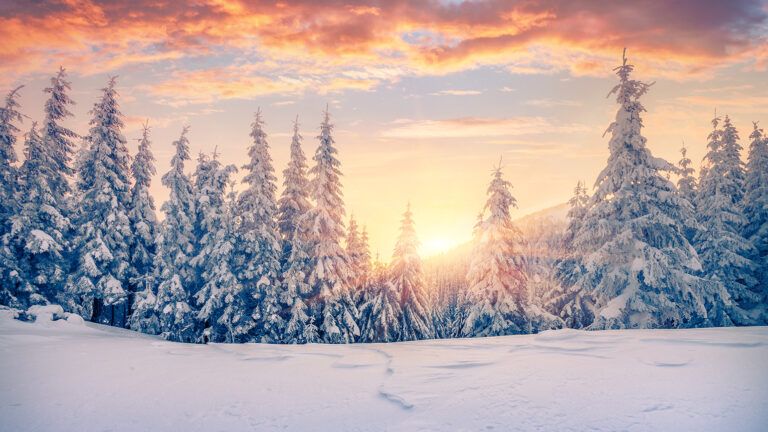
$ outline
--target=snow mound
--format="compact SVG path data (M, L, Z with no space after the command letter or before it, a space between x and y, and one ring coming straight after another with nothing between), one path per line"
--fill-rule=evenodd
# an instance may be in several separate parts
M564 430L624 430L764 431L768 420L768 375L764 369L768 351L768 327L748 327L681 330L547 331L534 335L379 344L330 345L194 344L175 343L125 330L88 323L82 327L69 326L70 317L47 326L11 319L12 311L0 309L0 429L16 432L178 430L192 432L273 430L396 431L488 430L503 431ZM39 308L38 316L58 313L59 308Z

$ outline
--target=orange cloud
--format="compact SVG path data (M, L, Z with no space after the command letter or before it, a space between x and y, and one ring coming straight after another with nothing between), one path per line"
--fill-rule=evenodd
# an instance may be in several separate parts
M129 64L171 63L200 56L215 56L224 53L262 63L277 62L301 75L309 74L330 88L348 87L365 89L406 74L441 74L487 64L502 65L517 73L543 73L565 70L578 75L606 74L621 48L629 46L638 66L647 67L655 74L676 77L703 76L720 67L737 63L765 69L768 59L766 23L768 12L759 0L686 0L674 2L645 0L629 2L575 2L567 0L493 0L460 2L391 0L387 2L335 0L321 2L305 0L287 2L231 0L200 0L190 4L152 0L119 0L107 2L75 0L49 0L4 6L0 11L0 75L12 80L29 73L48 72L59 63L81 73L113 71ZM217 97L296 89L302 85L283 82L267 82L253 74L235 78L230 77L216 88ZM387 68L396 73L365 77L353 75ZM247 90L253 84L262 90Z

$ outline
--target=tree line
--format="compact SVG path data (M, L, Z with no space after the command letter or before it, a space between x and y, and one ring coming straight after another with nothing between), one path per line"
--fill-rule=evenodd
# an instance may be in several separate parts
M149 127L145 124L136 155L129 155L114 77L92 108L89 132L82 137L61 125L71 115L70 83L63 68L51 79L43 122L23 134L24 161L18 162L15 151L22 115L17 101L20 88L10 91L0 112L0 239L0 304L21 309L38 304L55 303L94 322L128 328L180 342L355 343L519 334L557 328L666 328L766 324L768 235L768 140L755 122L746 165L742 162L738 133L728 117L715 119L698 179L684 150L678 166L651 155L642 132L642 98L651 85L632 79L633 66L625 59L616 70L619 81L611 92L620 108L608 129L610 155L591 196L580 182L570 203L567 228L559 240L565 251L544 264L551 283L538 289L526 251L529 241L512 221L510 210L518 206L500 165L492 172L485 205L478 217L468 263L459 278L427 286L410 204L406 210L390 264L372 260L366 231L352 217L346 224L339 162L329 110L323 112L313 159L307 159L296 118L280 196L261 110L255 112L244 166L224 165L216 153L199 155L192 171L187 127L173 143L175 153L160 182L171 192L160 208L165 218L159 223L149 186L156 173ZM448 283L455 294L445 302L432 297ZM236 193L231 175L243 170L242 191Z

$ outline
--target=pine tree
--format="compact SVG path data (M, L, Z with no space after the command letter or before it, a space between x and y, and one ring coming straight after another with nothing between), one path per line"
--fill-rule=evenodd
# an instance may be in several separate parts
M171 161L171 168L161 179L163 185L169 189L169 199L160 207L166 216L162 224L162 235L161 244L163 253L157 255L161 256L161 280L168 281L177 273L183 291L189 292L193 288L194 278L193 271L189 262L195 251L195 235L193 231L195 215L195 206L193 188L190 178L184 171L186 161L190 160L188 133L189 128L185 127L182 131L179 139L173 142L176 151Z
M18 170L16 166L17 156L14 148L16 141L16 135L19 131L16 123L22 121L22 115L19 111L18 99L20 89L24 86L19 86L8 93L5 99L4 106L0 107L0 278L3 282L0 286L0 304L12 307L23 307L17 296L22 283L21 275L16 256L9 246L9 234L11 230L11 217L19 212L18 194Z
M746 222L743 213L744 180L745 176L743 164L740 158L741 147L738 142L738 133L726 115L722 129L718 129L719 117L712 120L714 131L709 135L708 151L704 160L704 173L700 180L696 207L702 229L697 231L695 241L703 263L705 273L713 280L723 284L732 298L744 309L753 309L761 299L757 292L759 289L753 276L754 264L749 258L753 252L751 244L741 235ZM735 314L731 318L738 324L750 324L754 321L748 317Z
M299 219L305 215L311 207L309 200L309 182L307 178L307 168L306 157L301 147L302 137L299 132L298 116L293 125L293 136L290 149L290 159L288 165L283 171L284 186L282 194L278 202L277 222L282 242L282 259L283 269L288 268L285 264L291 253L291 247L294 235L298 228Z
M195 296L201 305L198 318L205 323L204 340L214 342L246 342L254 326L251 312L253 307L253 292L246 289L234 272L232 267L237 241L234 223L234 216L237 194L231 192L227 203L223 209L212 209L207 213L207 217L216 218L206 225L213 229L204 237L207 245L210 238L211 244L202 250L204 261L201 265L204 284ZM211 180L216 183L211 189L221 188L222 195L233 167L222 167L215 158L209 162L215 164L215 175L211 176Z
M400 232L395 248L391 264L390 281L399 297L401 311L402 309L400 335L399 340L403 341L427 339L434 337L434 331L432 327L423 281L422 264L417 250L419 245L416 234L409 203L403 217Z
M360 342L393 342L398 341L401 333L401 323L402 311L400 305L400 299L395 288L388 279L386 267L377 261L372 272L372 276L365 289L369 292L367 301L364 302L360 308L360 325L361 331Z
M157 249L158 224L155 211L156 207L149 190L152 178L157 173L154 165L155 159L150 149L149 128L145 123L136 156L131 165L131 170L134 183L131 192L131 203L129 213L129 217L133 234L131 238L130 253L129 292L132 308L130 323L132 329L151 334L159 334L159 324L154 312L155 288Z
M634 68L624 57L623 64L615 69L620 81L609 94L615 94L619 107L615 120L605 132L611 134L608 163L596 180L595 191L581 227L575 235L574 246L584 254L584 272L578 276L574 284L584 295L594 299L595 319L589 329L683 327L702 325L722 325L730 323L728 294L719 285L695 276L701 267L696 253L684 236L682 200L675 192L675 186L660 172L675 170L668 162L652 156L641 133L644 108L639 100L648 90L651 85L629 78Z
M115 78L111 78L101 97L92 110L91 128L87 139L89 148L78 173L78 182L77 231L75 241L76 269L67 283L65 298L67 307L93 321L124 327L127 323L127 270L129 266L129 244L132 233L127 212L130 202L130 189L129 156L125 139L122 133L123 119L118 105Z
M23 281L17 295L22 304L27 305L48 303L46 299L56 299L67 271L63 256L64 248L64 233L69 225L68 221L58 210L51 187L52 172L57 169L53 160L52 149L46 146L33 123L25 141L25 161L20 170L21 192L18 199L20 206L18 214L12 217L12 228L9 234L11 249L16 257Z
M348 258L340 243L344 233L344 208L340 179L340 164L332 135L333 126L330 122L330 116L326 107L319 137L320 142L313 159L315 164L309 172L313 177L311 184L312 198L316 204L307 213L299 225L306 224L307 234L307 257L309 261L306 281L310 288L310 305L312 309L320 311L318 316L320 335L326 343L352 343L359 334L359 329L355 321L357 311L351 298L350 287L352 276Z
M250 312L244 309L243 301L250 301L243 292L243 288L232 269L235 237L225 197L230 178L237 168L233 165L223 166L215 152L212 158L204 154L199 155L196 169L193 175L196 217L195 230L197 241L196 255L190 260L197 276L194 294L199 309L197 317L203 326L203 342L233 342L236 337L241 338L253 328Z
M494 170L492 181L488 189L488 198L484 210L487 214L480 223L478 241L472 255L468 278L470 307L461 334L466 337L493 336L527 333L535 333L544 329L560 327L561 323L553 316L543 311L532 303L521 253L522 233L513 225L510 214L510 207L517 208L517 202L510 192L511 184L504 178L500 167Z
M358 232L358 225L353 216L350 219L346 237L346 251L349 258L353 276L352 282L353 296L356 300L360 298L367 281L370 269L370 253L368 249L368 243L367 232Z
M264 342L280 342L285 324L282 317L283 307L288 308L291 304L283 305L280 301L280 265L281 249L278 230L275 220L277 209L275 201L276 182L266 134L263 129L264 123L259 109L256 113L251 132L253 143L248 151L250 160L243 168L247 173L243 180L248 187L240 196L237 202L238 228L237 237L237 273L241 282L257 303L252 300L247 304L253 311L253 315L257 320L255 331L256 338Z
M555 265L555 275L560 284L546 296L545 307L548 311L561 318L566 326L570 328L584 328L594 321L593 303L589 295L578 287L577 281L584 274L583 253L576 248L574 244L575 237L581 229L590 204L590 200L583 182L579 181L575 187L573 197L569 200L568 223L563 239L564 248L567 252Z
M750 135L751 143L749 149L745 186L746 190L744 201L745 206L744 212L747 223L744 229L744 235L754 247L755 255L754 259L758 266L758 283L763 289L762 295L763 299L762 304L764 310L768 302L768 137L764 135L763 130L754 122L753 131ZM768 323L768 312L763 311L762 322Z
M197 341L197 330L195 313L187 302L188 295L182 283L179 273L174 273L159 285L155 308L156 312L159 317L160 334L164 339L179 342L191 343Z
M677 183L677 189L679 196L686 201L683 205L685 231L686 237L689 241L693 241L696 235L696 231L700 228L696 220L695 212L695 208L697 189L697 184L694 175L695 170L691 166L692 162L687 156L687 150L684 144L681 150L681 158L678 164L678 171L680 176Z
M67 79L65 68L60 67L59 72L51 80L51 85L43 90L50 95L45 105L45 119L43 123L42 133L43 145L50 150L52 160L55 165L49 180L51 193L56 203L57 210L68 220L71 209L69 199L72 192L69 181L74 172L72 166L72 157L74 149L74 141L79 136L59 123L73 115L68 108L75 103L68 94L71 89L71 84Z

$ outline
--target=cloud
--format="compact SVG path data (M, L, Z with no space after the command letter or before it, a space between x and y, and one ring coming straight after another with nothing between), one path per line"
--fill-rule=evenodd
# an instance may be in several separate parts
M442 90L443 91L434 92L429 95L436 96L466 96L479 95L483 93L482 91L474 90Z
M445 138L481 138L511 136L532 135L544 133L577 132L589 130L586 126L576 124L560 125L555 125L547 119L540 117L521 117L499 118L477 117L464 117L459 118L436 120L423 120L401 119L392 122L391 127L380 132L383 138L401 138L420 139Z
M0 7L0 74L6 82L31 73L50 72L60 63L79 73L111 72L127 66L152 64L177 65L183 60L212 58L227 53L251 64L278 63L300 75L311 75L329 88L348 87L365 90L406 75L443 74L484 65L500 65L515 73L551 73L563 71L576 75L600 75L609 73L623 47L629 47L632 59L649 74L679 78L704 77L725 66L736 64L764 70L768 64L766 25L768 12L759 0L705 0L609 2L575 2L568 0L497 0L452 2L393 0L386 2L363 0L350 5L347 0L274 2L265 0L200 0L192 3L145 0L116 0L108 2L81 0L44 0L36 2L18 2ZM227 97L240 92L244 98L255 92L244 87L250 83L266 86L269 91L295 87L284 82L268 83L250 76L241 78L227 77L229 84L218 86L216 93Z
M571 100L567 100L549 99L546 98L542 99L537 99L529 100L524 102L525 105L543 108L566 107L577 107L582 105L582 103L577 101Z

